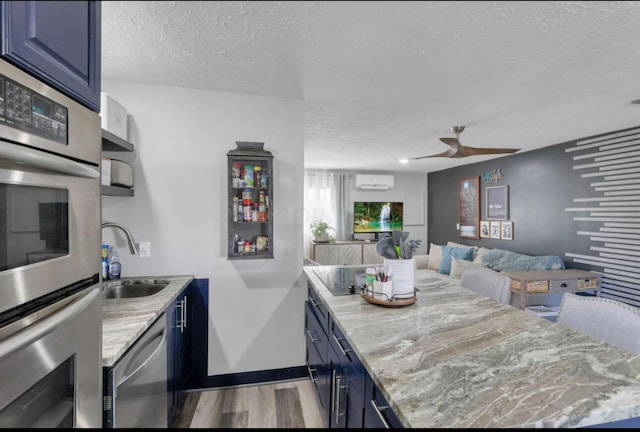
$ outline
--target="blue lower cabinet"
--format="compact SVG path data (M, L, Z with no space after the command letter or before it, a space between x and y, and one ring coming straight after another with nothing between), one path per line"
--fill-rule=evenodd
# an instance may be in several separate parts
M334 350L330 346L329 351L329 358L331 373L331 393L329 415L330 420L329 425L330 428L345 428L347 423L347 417L346 413L347 407L347 392L348 386L347 379L342 366Z
M305 305L306 360L310 378L316 393L326 425L330 428L352 428L403 427L384 399L340 328L329 313L312 286L310 284L308 300Z
M168 308L166 313L167 325L167 382L168 424L171 425L174 420L184 394L188 378L189 352L190 341L188 327L191 321L189 313L189 300L190 284L180 293L170 308Z
M379 390L371 377L367 373L365 384L364 411L364 428L405 428L402 424L389 405L389 404Z
M310 379L315 390L320 407L322 412L326 414L323 419L326 426L329 421L328 415L330 404L330 384L331 374L329 362L327 356L328 341L327 339L326 330L319 321L313 311L313 307L308 301L306 305L305 322L306 354L306 363Z

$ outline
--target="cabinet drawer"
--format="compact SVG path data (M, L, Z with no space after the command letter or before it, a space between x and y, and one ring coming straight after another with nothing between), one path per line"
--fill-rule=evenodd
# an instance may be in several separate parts
M545 280L529 282L526 285L526 292L531 293L549 292L549 281ZM521 290L522 284L523 282L511 279L510 290L519 293Z
M326 361L327 357L328 341L327 335L321 324L313 312L311 304L308 301L306 305L305 322L305 333L306 343L308 347L314 347L321 359Z
M331 377L330 369L325 351L324 357L320 355L317 349L308 340L306 350L306 358L309 376L311 382L315 390L322 412L325 413L329 411L330 407L330 375Z
M308 281L308 302L311 306L313 312L320 323L325 333L328 334L328 330L329 314L327 309L320 297L313 287L312 283Z
M577 279L577 289L581 290L584 289L597 289L599 285L598 280L598 278L585 278L583 279Z
M549 287L550 291L559 290L577 290L577 283L576 279L567 279L563 280L549 280Z
M329 340L329 344L333 349L337 357L351 381L353 386L358 393L363 394L364 390L364 383L366 374L365 369L362 363L336 323L332 320L330 324Z

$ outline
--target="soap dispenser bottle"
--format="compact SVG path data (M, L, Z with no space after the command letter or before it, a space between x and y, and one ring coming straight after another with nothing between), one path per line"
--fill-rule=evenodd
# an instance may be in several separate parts
M109 247L109 267L108 271L109 275L109 279L119 279L121 274L121 264L115 247Z

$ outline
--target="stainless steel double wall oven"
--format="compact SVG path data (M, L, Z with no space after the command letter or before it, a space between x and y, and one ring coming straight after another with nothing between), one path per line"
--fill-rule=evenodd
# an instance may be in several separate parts
M99 115L4 61L0 60L0 427L102 427L102 372L101 331L102 299L100 288L100 178L101 130Z

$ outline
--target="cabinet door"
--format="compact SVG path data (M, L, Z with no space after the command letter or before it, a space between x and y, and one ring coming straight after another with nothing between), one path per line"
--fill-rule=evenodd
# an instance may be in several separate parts
M402 424L389 405L387 401L376 386L371 377L367 374L365 382L364 413L364 428L405 428Z
M371 265L384 264L384 259L377 251L375 242L371 243L363 243L362 248L363 264Z
M341 418L334 417L335 422L349 428L363 428L363 416L364 412L363 401L365 389L365 369L361 362L335 322L330 319L329 343L334 362L339 362L341 367L333 369L337 370L335 379L337 387L333 393L337 399L333 405Z
M338 248L334 245L330 244L314 244L314 261L315 261L322 265L337 265L339 262L338 252Z
M183 395L188 376L189 352L189 333L188 328L190 323L189 314L189 296L188 287L176 298L176 314L177 326L176 333L175 370L176 392L177 390L176 401L178 405Z
M360 392L358 392L350 378L350 374L346 374L347 381L346 400L346 428L363 428L364 422L363 418L364 414L364 405L362 399L364 395Z
M331 392L329 416L330 421L329 428L346 428L347 396L347 392L348 386L347 379L340 361L332 347L328 347L331 375Z
M362 264L362 245L358 244L314 244L314 261L315 261L322 265L358 265Z
M327 355L328 344L326 338L326 334L322 332L320 324L307 302L305 317L306 357L306 362L310 379L316 393L323 417L325 425L329 423L330 395L330 385L331 373Z
M362 246L359 244L353 244L349 245L338 245L339 265L358 265L362 264Z
M100 112L100 93L101 75L100 70L101 48L101 6L99 1L2 1L1 5L2 23L2 57L17 66L37 77L66 95L95 111Z
M172 422L183 395L188 375L187 365L189 352L188 345L189 341L188 336L187 327L190 321L188 317L188 289L185 289L176 299L170 308L171 312L167 314L167 361L168 367L167 378L168 425Z

